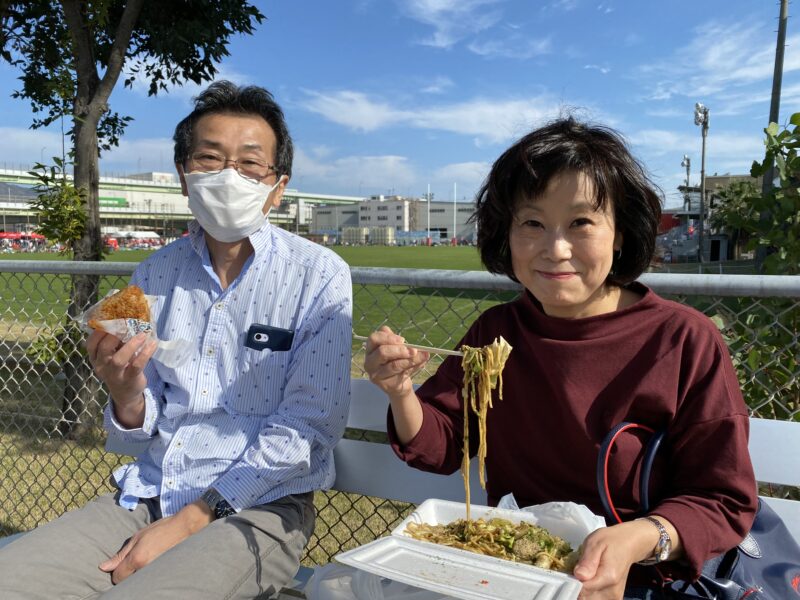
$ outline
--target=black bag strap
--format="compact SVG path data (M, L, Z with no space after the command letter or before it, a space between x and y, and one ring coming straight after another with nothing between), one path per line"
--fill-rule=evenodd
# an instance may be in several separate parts
M607 517L611 522L618 523L622 522L613 503L608 483L608 469L611 450L619 436L628 431L637 429L645 431L651 435L646 445L642 462L639 484L641 514L647 514L650 508L649 489L650 475L655 457L666 433L665 429L655 430L648 426L636 423L624 421L612 428L605 437L600 446L596 468L596 481L600 500Z

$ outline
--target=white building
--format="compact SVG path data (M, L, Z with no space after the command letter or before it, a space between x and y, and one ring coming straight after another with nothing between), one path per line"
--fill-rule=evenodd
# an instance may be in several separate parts
M473 203L431 202L429 211L428 202L423 199L394 196L380 196L367 199L355 205L343 206L315 206L312 213L310 229L312 233L325 234L340 233L345 227L384 228L392 228L399 233L424 232L427 238L428 231L433 242L447 242L454 238L471 242L475 240L475 225L467 222L474 211ZM399 244L403 235L399 235L397 239Z
M119 177L101 176L99 184L99 202L101 226L126 230L155 230L168 237L180 235L192 218L187 199L183 194L177 177L174 173L151 172ZM27 171L0 168L0 184L6 184L0 197L0 228L12 230L18 225L36 223L36 215L28 203L33 193L31 187L39 181ZM348 207L362 201L362 197L311 193L289 188L285 190L281 206L270 214L271 222L294 231L306 231L311 221L314 206L321 204Z

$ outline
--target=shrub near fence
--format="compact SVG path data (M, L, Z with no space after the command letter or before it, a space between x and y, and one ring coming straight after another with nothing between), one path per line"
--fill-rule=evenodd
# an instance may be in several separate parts
M46 346L54 330L63 322L69 296L70 273L91 269L102 276L102 290L125 286L135 265L123 263L83 264L9 261L0 263L0 291L3 303L0 318L0 412L0 498L0 536L35 527L109 489L108 477L112 468L128 459L103 452L100 413L106 397L97 397L79 418L92 422L79 439L64 439L59 426L64 410L56 346ZM797 319L793 319L800 302L800 277L648 274L641 279L661 294L698 307L724 325L744 389L758 390L750 407L755 416L800 420ZM413 342L446 347L455 345L474 319L488 307L515 297L521 288L511 280L481 272L370 268L353 268L355 333L366 334L385 323ZM386 533L410 511L411 505L332 492L317 494L318 525L304 562L326 563L332 555ZM748 358L766 329L773 344L768 350L776 356L770 376L751 368ZM362 377L363 347L354 341L352 375ZM363 433L348 430L347 437L357 437ZM784 347L773 345L783 338ZM437 368L433 360L427 371Z

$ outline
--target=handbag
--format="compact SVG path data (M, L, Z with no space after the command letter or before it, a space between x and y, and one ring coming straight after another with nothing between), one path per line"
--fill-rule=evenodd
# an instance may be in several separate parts
M672 598L730 600L785 600L800 597L800 547L777 514L760 497L757 512L750 532L738 546L705 562L698 581L664 581L666 596ZM619 436L627 431L640 430L649 434L642 459L639 486L641 515L648 514L650 505L649 482L653 462L666 434L666 430L658 430L636 423L622 422L609 431L600 447L596 472L598 490L603 508L610 522L622 523L613 503L608 484L608 466L611 449Z

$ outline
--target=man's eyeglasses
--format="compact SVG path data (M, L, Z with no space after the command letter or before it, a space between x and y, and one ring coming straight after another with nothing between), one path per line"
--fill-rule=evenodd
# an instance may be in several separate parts
M214 173L222 171L228 163L232 163L237 172L243 177L259 182L265 178L271 173L277 173L276 167L272 165L255 158L241 158L237 160L232 160L218 154L210 152L195 152L190 158L191 166L193 171L200 171L208 173Z

